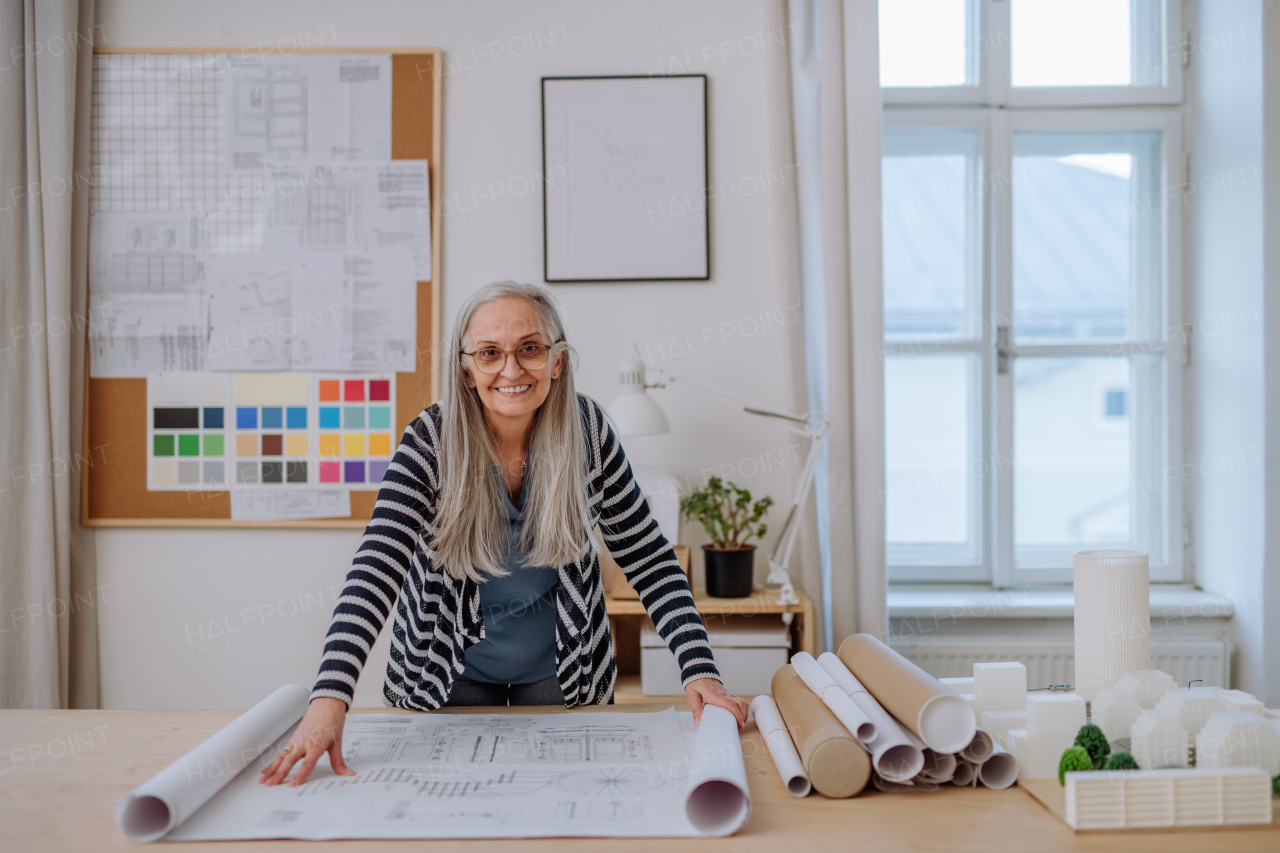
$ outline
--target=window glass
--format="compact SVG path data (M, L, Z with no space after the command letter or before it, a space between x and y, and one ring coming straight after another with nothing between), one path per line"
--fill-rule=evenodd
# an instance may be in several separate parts
M1016 87L1032 87L1161 85L1163 75L1160 0L1011 0L1011 84Z
M978 170L978 134L969 130L887 129L882 167L882 227L885 333L888 340L921 340L941 338L974 337L981 336L980 251L982 183Z
M881 87L935 87L971 85L966 46L968 42L968 0L879 0L880 65Z
M930 355L898 355L885 358L886 532L890 563L977 561L980 557L977 529L980 510L978 485L984 472L979 448L974 406L976 357L968 352Z
M1065 132L1020 132L1014 135L1012 191L1013 326L1018 343L1060 343L1147 339L1159 333L1161 264L1160 228L1163 199L1157 188L1159 137L1157 133Z

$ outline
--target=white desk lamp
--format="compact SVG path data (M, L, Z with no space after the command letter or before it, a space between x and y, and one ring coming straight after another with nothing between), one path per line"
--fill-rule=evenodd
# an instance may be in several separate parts
M829 428L829 420L809 412L802 415L794 415L764 407L738 396L685 377L679 377L661 369L656 369L657 381L651 384L645 383L645 366L637 353L619 366L619 395L608 405L607 410L622 437L668 433L670 429L666 416L657 402L645 392L649 388L662 388L676 381L695 387L712 397L751 414L788 421L788 430L810 439L810 447L792 504L782 530L782 534L769 559L770 570L766 583L781 585L779 604L798 604L788 567L799 527L799 516L808 498L824 438ZM791 622L789 613L784 615L784 621Z

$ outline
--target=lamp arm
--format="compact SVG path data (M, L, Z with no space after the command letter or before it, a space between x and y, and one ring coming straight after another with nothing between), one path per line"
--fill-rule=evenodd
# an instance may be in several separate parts
M814 429L815 419L808 414L798 415L763 406L753 401L704 383L668 372L664 369L657 368L657 381L645 387L663 388L676 381L698 388L714 398L751 414L776 418L803 425L809 429L804 434L809 435Z
M769 581L789 584L789 564L799 529L799 516L806 504L816 473L816 468L828 426L824 420L812 438L810 447L793 502L783 527L782 533L769 560L771 569Z

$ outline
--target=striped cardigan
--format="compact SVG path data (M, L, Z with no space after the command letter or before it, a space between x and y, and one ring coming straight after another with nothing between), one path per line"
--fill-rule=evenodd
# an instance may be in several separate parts
M454 679L463 673L465 650L485 637L477 581L454 577L434 564L432 547L439 479L441 410L436 403L410 423L381 486L373 513L335 609L312 697L333 697L351 705L356 682L371 648L393 607L392 644L383 690L384 704L407 709L434 710L446 703ZM579 394L579 409L587 444L589 504L592 522L601 528L605 542L678 661L684 685L699 678L719 678L703 624L695 608L687 580L634 479L620 443L598 404ZM556 665L567 705L612 703L616 666L604 601L598 558L589 552L575 564L560 567L556 599L557 616Z

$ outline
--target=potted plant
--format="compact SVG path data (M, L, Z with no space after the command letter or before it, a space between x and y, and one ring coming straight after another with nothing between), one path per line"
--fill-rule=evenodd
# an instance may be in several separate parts
M712 476L705 488L695 489L681 501L681 512L688 520L702 523L712 541L710 545L703 545L707 594L714 597L739 598L750 596L753 586L753 559L756 545L747 543L751 539L761 539L767 531L767 526L762 520L774 500L767 496L752 503L751 492Z

